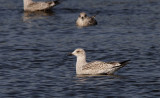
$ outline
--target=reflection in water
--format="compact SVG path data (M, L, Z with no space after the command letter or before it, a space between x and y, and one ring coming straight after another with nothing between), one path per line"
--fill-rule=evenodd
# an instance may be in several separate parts
M25 11L23 17L23 21L25 22L32 19L34 20L35 19L39 19L44 17L45 16L50 16L54 14L54 12L50 10L48 11L43 11L29 12Z
M81 84L91 82L97 81L101 81L102 80L103 82L104 78L108 80L106 81L118 81L116 80L120 81L119 80L127 79L130 78L126 76L114 75L76 75L76 83Z
M112 74L114 75L77 75L76 77L80 78L85 77L108 77L121 78L126 78L124 76L116 75Z

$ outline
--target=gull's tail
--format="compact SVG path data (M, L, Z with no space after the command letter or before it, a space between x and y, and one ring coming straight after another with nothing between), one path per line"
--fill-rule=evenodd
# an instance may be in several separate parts
M97 11L99 12L95 12L97 13L93 16L91 17L94 18L101 12Z

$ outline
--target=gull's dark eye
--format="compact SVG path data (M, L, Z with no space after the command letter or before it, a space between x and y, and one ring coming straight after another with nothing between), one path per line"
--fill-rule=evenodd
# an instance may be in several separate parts
M80 51L77 51L78 54Z

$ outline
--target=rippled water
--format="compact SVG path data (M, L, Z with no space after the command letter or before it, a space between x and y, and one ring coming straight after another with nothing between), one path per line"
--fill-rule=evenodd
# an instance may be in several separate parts
M23 4L22 0L0 0L0 67L0 98L6 98L10 97L15 98L42 98L65 97L116 97L134 97L132 98L141 97L150 97L155 98L160 96L160 51L160 0L83 0L62 0L61 4L55 7L52 12L46 13L42 12L32 13L23 13ZM67 53L71 52L75 49L80 47L85 49L87 53L87 60L90 61L94 60L109 61L121 61L131 59L132 61L126 66L111 76L77 76L75 72L75 67L76 57L66 57ZM75 22L80 12L86 11L89 15L93 15L98 12L99 13L96 18L98 22L98 25L89 27L81 28L76 27Z

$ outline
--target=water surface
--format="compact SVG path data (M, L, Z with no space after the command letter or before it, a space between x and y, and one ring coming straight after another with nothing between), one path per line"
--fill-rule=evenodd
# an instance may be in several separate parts
M1 0L0 3L0 67L0 98L34 98L77 97L134 97L151 97L155 98L160 96L160 65L159 67L160 57L160 4L160 0L142 0L138 1L134 0L84 0L86 1L78 0L62 0L61 4L53 8L52 12L46 13L42 12L32 13L27 13L23 12L23 4L22 0ZM131 63L111 76L77 76L75 72L75 66L76 58L65 56L70 52L77 48L84 48L87 53L87 61L97 60L106 61L121 61L131 59ZM99 25L83 28L79 28L74 24L80 12L84 11L90 15L93 15L99 13L96 17Z

